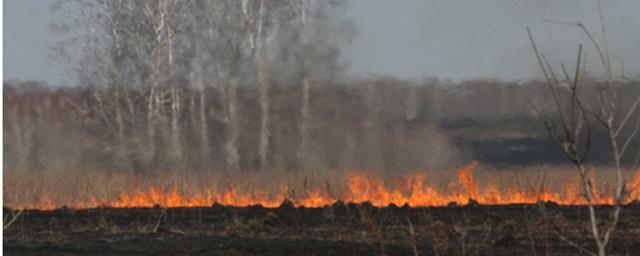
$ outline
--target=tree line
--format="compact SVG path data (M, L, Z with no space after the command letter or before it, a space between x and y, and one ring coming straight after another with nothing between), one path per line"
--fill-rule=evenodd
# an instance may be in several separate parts
M53 27L63 35L55 55L71 64L73 73L81 85L93 89L92 100L98 104L103 115L113 127L116 152L125 159L132 140L145 145L145 151L137 156L146 166L167 158L182 162L186 157L186 147L196 146L186 144L185 129L194 130L202 157L224 156L225 168L233 172L241 169L240 143L243 118L240 114L240 91L255 84L257 88L260 115L255 121L260 128L258 136L258 169L269 168L272 143L272 97L274 84L288 84L299 87L301 130L301 137L297 150L298 157L305 155L309 115L310 88L316 84L329 82L337 76L341 69L339 45L348 39L352 31L348 20L341 14L346 4L342 1L279 0L275 1L202 1L171 0L135 1L124 1L77 0L73 1L58 1L53 8L64 17ZM219 128L223 130L222 147L214 153L211 131ZM136 140L130 137L142 125L146 130L144 135L138 134ZM186 118L193 121L188 128L185 123ZM84 111L90 110L75 104Z
M239 170L248 171L266 169L291 170L327 169L398 170L435 169L466 161L474 155L473 149L464 146L467 142L506 140L524 136L537 140L549 140L528 101L542 108L555 106L542 81L513 82L492 80L473 80L456 83L434 79L411 81L388 77L351 80L310 87L309 120L303 120L300 86L275 84L270 92L270 136L266 166L262 165L259 145L261 133L261 111L259 87L242 86L237 89L237 146ZM225 105L217 88L182 88L182 101L176 131L171 122L171 104L167 103L160 112L166 119L158 118L153 145L149 144L147 91L134 88L50 86L35 82L8 81L4 83L4 145L6 170L40 169L117 170L152 174L161 170L230 171L227 145L230 135L223 116L219 113ZM639 95L640 81L630 80L620 87L620 110L629 107L635 94ZM586 101L597 102L597 97L586 97L603 88L601 83L594 80L582 86ZM297 155L301 142L303 121L307 126L307 155ZM122 104L123 134L119 125L117 104ZM182 147L178 155L174 146L176 135ZM118 101L114 101L115 90L120 90ZM604 146L597 151L603 154L608 147ZM149 156L153 146L155 159ZM202 110L201 99L206 100Z
M71 67L70 74L79 84L74 87L46 87L33 82L5 82L5 148L7 169L114 169L145 172L180 169L237 171L274 169L303 170L329 168L402 169L437 167L456 161L461 154L451 134L441 127L463 127L465 123L493 123L520 118L526 120L524 129L530 132L535 115L529 101L545 107L552 104L541 81L504 81L481 79L458 82L437 79L407 80L389 77L349 78L343 71L346 65L340 58L340 47L349 41L355 31L351 22L345 15L345 1L271 0L148 0L142 1L63 0L55 2L54 9L62 18L52 26L61 36L55 51L56 58ZM597 79L589 78L583 90L586 100L597 101L596 92L602 90ZM619 99L624 107L625 95L638 95L638 80L628 79L622 86L625 91Z

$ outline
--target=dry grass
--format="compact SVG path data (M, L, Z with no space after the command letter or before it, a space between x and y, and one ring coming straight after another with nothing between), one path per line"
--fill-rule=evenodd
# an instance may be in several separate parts
M96 199L107 200L117 199L122 193L145 192L152 188L167 192L173 189L181 195L195 195L215 191L227 191L232 188L244 193L254 193L258 190L271 196L275 196L285 191L285 197L293 199L304 197L314 189L320 189L322 194L338 198L349 191L349 173L364 173L373 179L379 179L385 181L385 187L405 191L408 185L404 179L398 179L405 174L347 171L288 172L260 172L237 175L225 175L217 173L192 173L188 172L164 173L152 176L138 176L121 173L111 173L99 171L27 171L18 172L7 170L4 173L4 204L9 207L32 206L48 202L57 205L66 205L71 206L79 202L91 202ZM481 166L473 170L473 179L481 189L494 185L499 190L510 188L535 194L544 186L561 193L568 183L577 185L575 172L569 166L535 166L501 169ZM425 185L444 192L458 191L465 194L465 188L456 183L455 169L437 171L418 171L410 173L424 173ZM599 191L606 193L613 191L611 169L607 168L592 168L592 176Z

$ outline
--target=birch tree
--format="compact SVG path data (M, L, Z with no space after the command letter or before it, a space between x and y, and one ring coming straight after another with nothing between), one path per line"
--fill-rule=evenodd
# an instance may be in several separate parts
M348 21L332 15L345 6L345 2L340 0L320 1L299 0L297 15L299 24L299 54L298 62L300 73L300 120L299 131L300 141L296 150L296 154L300 165L306 169L306 157L309 147L309 131L313 122L311 105L312 97L311 93L313 85L321 79L326 83L330 83L340 70L340 64L337 58L340 52L337 46L349 40L354 33L353 29Z
M244 34L246 27L243 22L242 9L238 1L230 1L213 2L209 2L206 8L209 13L207 21L209 41L208 50L211 62L210 68L210 72L215 79L211 80L218 86L215 86L220 96L220 101L222 106L220 112L215 112L215 116L224 126L225 139L223 143L224 156L226 167L229 171L236 172L240 170L240 155L238 147L240 135L240 120L238 92L240 84L240 78L241 50L246 38Z
M113 128L115 139L114 151L120 165L125 159L128 149L125 135L126 131L124 107L122 105L125 89L123 85L124 81L122 64L124 60L125 37L127 22L121 18L127 15L130 10L129 2L120 0L104 1L74 0L76 1L56 1L53 9L64 18L52 27L64 37L56 47L56 56L60 59L70 63L72 74L77 76L80 83L87 84L94 87L93 96L99 104L95 110L99 113L106 125ZM77 111L92 111L73 103Z
M309 36L307 31L309 26L308 15L308 0L302 0L302 3L300 13L300 20L302 25L301 30L302 45L301 60L301 74L302 78L301 85L301 113L300 136L300 143L297 152L297 156L303 167L304 167L308 136L308 127L310 120L310 90L311 84L308 67L308 41Z
M207 114L207 94L205 84L203 80L203 68L202 55L204 55L204 51L202 45L202 34L204 34L202 23L206 25L204 14L206 6L203 1L189 1L190 5L190 12L191 32L190 36L191 58L189 79L192 86L195 87L199 96L197 112L193 106L191 109L193 115L198 117L197 123L195 122L196 118L193 118L194 122L194 125L198 127L199 131L201 156L205 159L211 157L211 152L208 121ZM194 99L192 99L192 106L194 103Z
M619 221L622 204L628 193L623 171L622 158L631 152L628 147L640 131L640 118L638 109L640 104L640 96L635 96L629 109L619 109L618 91L624 76L619 80L614 79L607 43L607 36L600 2L596 1L598 7L602 37L599 42L592 34L586 26L581 23L571 23L546 20L552 23L574 26L580 29L588 39L596 52L605 75L605 86L598 106L590 106L578 92L584 65L583 49L581 43L578 48L578 55L574 74L571 76L564 64L561 64L561 73L555 70L535 44L531 31L527 29L532 46L540 67L545 75L546 83L553 98L557 117L554 121L549 115L537 110L549 132L558 144L565 155L578 168L589 213L589 229L596 245L596 252L589 251L558 233L560 239L592 255L605 256L611 241L611 237ZM594 194L592 181L588 175L584 164L590 145L594 127L590 122L593 118L606 130L612 153L612 159L615 169L615 190L613 196L613 206L608 218L600 220L595 211L594 202ZM628 133L627 137L622 137L622 132L626 129ZM636 168L634 163L630 170Z

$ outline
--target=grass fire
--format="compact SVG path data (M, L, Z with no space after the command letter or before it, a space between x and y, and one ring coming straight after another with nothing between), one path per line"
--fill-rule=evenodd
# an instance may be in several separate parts
M577 178L565 180L558 176L563 183L555 190L551 184L544 184L541 177L527 177L527 181L538 180L538 184L521 184L513 183L514 177L494 177L483 186L474 176L474 170L479 163L473 162L460 168L456 173L457 179L449 182L443 179L437 182L431 182L427 172L418 172L397 178L385 184L385 179L363 173L353 172L344 175L346 188L339 186L341 182L320 184L312 187L308 179L303 180L303 187L282 183L278 183L269 189L252 188L246 184L234 186L234 182L215 191L208 188L221 186L214 183L193 192L192 182L186 182L184 186L172 185L161 187L153 184L143 190L139 185L120 192L114 191L101 197L89 193L82 195L75 194L67 198L54 195L55 189L50 196L44 192L37 192L26 197L16 198L5 198L5 205L15 209L52 210L62 208L84 209L92 208L199 207L209 207L215 204L237 207L247 207L257 205L269 208L276 208L288 200L293 206L311 208L317 208L331 205L339 201L347 203L362 203L367 202L378 207L386 207L390 205L416 207L458 205L466 205L472 202L485 205L535 204L541 202L550 202L562 205L584 205L588 203L581 194ZM629 194L622 203L626 204L640 200L640 170L629 174L628 190ZM615 199L605 190L593 185L594 204L613 205ZM298 194L295 189L300 189Z
M497 255L639 255L640 248L640 51L638 4L631 1L507 1L263 0L5 0L2 91L3 253L10 255Z

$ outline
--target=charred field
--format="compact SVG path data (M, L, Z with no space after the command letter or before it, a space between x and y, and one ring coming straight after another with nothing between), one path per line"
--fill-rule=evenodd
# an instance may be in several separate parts
M412 255L416 252L421 255L493 255L536 254L569 255L581 254L580 250L557 237L561 236L585 248L591 248L593 241L584 226L588 225L587 208L583 206L562 206L552 203L498 205L481 205L473 201L463 206L453 204L439 207L421 207L397 206L377 207L367 203L338 203L318 208L297 207L285 200L278 208L266 208L259 205L244 207L234 207L215 204L210 207L176 208L153 207L149 208L111 208L39 210L27 210L4 232L4 253L30 255L283 255ZM635 201L625 206L610 251L615 254L630 255L640 250L640 204ZM597 213L604 216L610 206L597 206ZM13 211L5 207L5 218Z
M594 244L589 229L589 210L573 179L565 177L568 171L560 167L543 169L531 167L508 172L471 162L453 171L438 173L419 172L383 179L374 173L332 174L328 177L342 177L341 182L330 182L328 178L289 177L289 182L281 183L269 179L270 173L259 173L233 178L196 176L183 180L177 177L98 176L95 172L86 177L55 181L55 175L6 176L16 181L5 187L4 210L4 252L8 254L37 255L347 255L508 255L517 254L572 255L581 253L580 248L592 248ZM609 251L618 254L632 254L640 249L640 189L640 172L629 173L628 193ZM593 179L595 208L599 219L606 220L614 208L607 184L607 172L603 170ZM194 190L198 182L202 182L200 190ZM39 177L35 181L26 177ZM519 180L527 180L526 186Z

